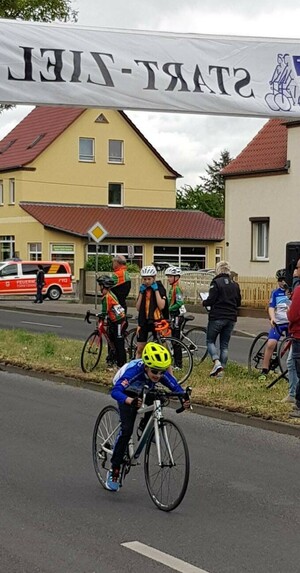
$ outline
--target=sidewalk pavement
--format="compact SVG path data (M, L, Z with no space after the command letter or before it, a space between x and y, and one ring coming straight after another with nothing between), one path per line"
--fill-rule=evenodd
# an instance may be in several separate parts
M33 300L16 298L8 300L0 296L0 309L22 310L28 312L34 312L37 314L54 314L62 316L67 315L75 317L84 317L87 310L95 313L95 303L91 304L82 304L74 299L63 297L57 301L45 300L43 304L33 304ZM241 316L237 321L236 327L233 334L241 336L246 336L253 337L263 331L268 331L270 327L268 318L261 318ZM189 312L186 314L194 314L195 320L189 322L189 326L207 326L207 314ZM137 312L135 307L130 306L127 313L137 317ZM101 305L97 304L97 312L101 311Z

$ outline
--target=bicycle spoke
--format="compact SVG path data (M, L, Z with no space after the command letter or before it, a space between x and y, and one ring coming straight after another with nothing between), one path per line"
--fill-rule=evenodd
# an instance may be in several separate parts
M100 413L96 421L93 434L92 446L93 454L93 461L96 474L102 486L105 487L106 478L107 472L110 468L110 460L113 449L120 430L120 422L118 409L113 406L106 406Z

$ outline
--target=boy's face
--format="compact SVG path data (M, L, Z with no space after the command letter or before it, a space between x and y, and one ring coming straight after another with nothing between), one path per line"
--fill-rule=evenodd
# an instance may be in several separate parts
M107 288L102 285L100 285L100 290L101 296L105 296L107 294L108 290Z
M173 275L167 275L167 279L169 284L172 285L178 277L176 277Z
M147 287L151 286L155 281L156 280L156 276L151 276L147 277L142 277L143 284Z
M163 374L167 371L164 370L162 371L155 369L151 369L150 367L146 366L145 367L145 371L150 380L154 383L158 383L158 382Z

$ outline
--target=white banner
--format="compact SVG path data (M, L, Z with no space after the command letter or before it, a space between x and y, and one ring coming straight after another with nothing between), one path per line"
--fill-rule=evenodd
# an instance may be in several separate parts
M0 20L1 51L0 56L0 102L16 104L57 105L195 113L204 114L260 116L267 117L300 117L300 41L296 40L215 36L88 28L74 24L40 23Z

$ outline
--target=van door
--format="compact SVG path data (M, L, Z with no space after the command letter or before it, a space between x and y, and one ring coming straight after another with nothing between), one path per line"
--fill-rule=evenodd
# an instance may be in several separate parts
M19 292L26 294L32 294L36 292L36 277L38 269L38 263L34 262L27 262L21 263L21 270L22 276L19 282Z
M0 294L14 294L20 291L19 290L17 285L18 277L18 263L9 263L0 269Z

